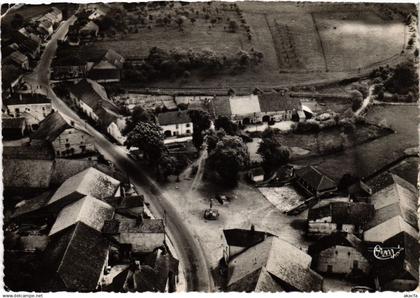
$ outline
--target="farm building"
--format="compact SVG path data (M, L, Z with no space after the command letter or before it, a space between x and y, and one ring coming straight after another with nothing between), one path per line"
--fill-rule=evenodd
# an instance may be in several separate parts
M416 239L407 233L403 232L392 237L383 243L370 243L369 247L373 251L377 244L384 248L393 248L394 257L392 258L387 257L380 259L374 257L371 257L371 261L373 265L372 275L375 276L375 283L379 291L412 291L416 289L418 285L419 275L419 267L420 247L417 236ZM380 258L384 255L379 255Z
M335 233L320 239L314 244L309 247L308 252L312 257L312 268L318 272L323 273L329 273L346 275L349 274L360 274L358 273L368 274L370 270L370 264L364 255L366 252L361 240L352 234L348 233Z
M70 87L69 94L70 92L70 97L74 102L81 110L85 114L91 119L96 122L100 121L99 116L99 112L104 107L108 108L112 110L118 110L114 103L111 102L108 97L105 88L101 85L94 81L89 79L85 79Z
M57 58L53 60L51 78L54 80L74 80L81 79L85 78L88 69L87 62L84 60L73 56L67 57L68 56L61 58Z
M88 226L100 232L102 229L106 220L110 220L114 215L114 208L108 204L91 196L88 195L73 203L65 207L59 212L55 221L49 232L49 236L53 235L79 222L82 222Z
M28 130L35 130L39 127L39 123L43 120L53 111L52 105L50 99L43 95L38 94L23 93L15 94L3 101L7 106L7 114L12 117L16 118L23 117L25 118Z
M119 189L121 182L92 167L91 167L69 178L61 185L50 199L47 205L52 209L61 209L65 206L74 202L88 195L92 196L98 199L102 199L114 195Z
M24 70L28 70L29 68L29 60L27 56L18 51L15 51L11 53L11 54L4 58L3 63L4 64L8 64L12 63Z
M298 112L303 110L299 98L290 97L287 93L282 92L280 93L264 93L257 95L251 94L238 96L236 95L228 97L216 97L213 101L210 111L214 114L215 117L226 116L236 123L246 125L264 122L277 122L287 120L294 120L298 121L300 119Z
M263 241L268 237L273 236L272 234L265 232L260 231L256 231L252 225L250 230L243 229L229 229L223 230L224 237L224 241L223 256L226 263L237 255L249 248Z
M86 39L89 40L97 37L99 30L99 26L95 23L92 21L89 22L79 30L79 33L82 39Z
M95 110L99 117L99 125L116 141L122 146L125 142L126 138L123 134L123 130L125 129L126 125L126 117L122 116L115 111L112 110L105 107L102 107Z
M54 112L49 115L41 122L38 130L31 134L30 138L33 139L46 140L52 143L56 157L71 157L79 155L87 155L96 152L94 142L91 136L84 132L73 127L57 112Z
M24 117L15 118L9 117L4 117L3 115L2 120L2 135L5 140L10 139L18 139L22 138L25 134L26 128L26 121Z
M308 236L317 238L330 235L330 234L338 232L344 232L356 234L360 234L366 223L372 218L374 210L373 211L373 206L367 203L343 202L331 202L330 204L315 208L311 208L308 213L308 229L307 234Z
M280 292L301 291L303 292L318 291L322 290L323 278L310 268L311 260L310 256L296 247L274 236L271 236L255 245L248 248L229 261L228 266L228 273L227 290L231 291L260 292Z
M148 253L152 252L157 248L164 246L165 234L165 227L162 219L143 219L140 214L138 218L130 218L116 213L115 219L106 221L102 232L113 237L119 244L130 244L134 253Z
M189 136L193 134L193 124L188 114L188 111L172 111L158 114L158 123L162 129L166 138L171 137L185 136Z
M386 179L381 180L384 187L371 196L371 201L375 209L375 215L367 224L364 234L364 240L370 242L384 242L389 239L402 232L407 233L413 237L418 238L417 205L418 193L416 188L408 182L395 174L388 174Z
M97 290L104 273L108 260L110 243L101 233L90 227L82 222L77 223L52 236L45 251L45 257L43 261L43 272L45 283L42 288L47 291L70 291L87 292Z
M298 169L294 169L295 183L309 195L318 197L319 196L328 194L333 193L337 190L337 186L334 180L329 177L316 168L312 166L309 166Z
M88 77L100 83L108 83L119 82L121 78L121 71L123 67L125 60L121 55L116 52L112 50L108 50L103 57L99 62L92 66L88 73Z

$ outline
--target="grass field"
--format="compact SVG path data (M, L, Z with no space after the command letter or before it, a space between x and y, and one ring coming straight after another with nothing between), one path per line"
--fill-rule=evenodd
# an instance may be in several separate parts
M209 19L205 19L203 13L198 14L197 21L193 24L187 19L184 23L184 32L179 31L173 23L166 28L154 24L150 30L145 26L137 29L139 33L129 33L113 40L97 40L92 47L103 49L114 49L128 58L144 58L151 47L157 46L167 49L177 48L210 49L220 53L233 54L240 49L248 50L252 47L262 52L264 56L263 62L258 66L236 75L225 74L212 77L200 77L194 74L187 80L169 80L152 83L150 87L163 87L170 88L177 87L190 88L195 86L224 88L249 86L254 87L276 86L338 80L359 74L359 70L368 72L388 58L399 55L404 43L404 33L406 27L401 19L388 20L380 16L380 5L352 4L334 4L274 2L267 3L257 2L237 2L252 35L252 41L248 40L246 30L241 27L234 33L227 32L225 28L230 18L239 21L237 12L229 10L221 10L216 15L213 10L211 18L217 15L220 19L210 28ZM194 3L186 6L188 10L199 11L208 5Z
M401 53L405 43L405 32L406 26L400 21L384 21L372 12L359 12L316 13L314 17L321 38L326 59L326 63L329 71L342 71L353 70L371 65L390 58Z

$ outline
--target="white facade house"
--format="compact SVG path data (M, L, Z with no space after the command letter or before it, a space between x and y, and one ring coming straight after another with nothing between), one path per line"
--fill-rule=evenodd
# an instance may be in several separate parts
M158 116L158 122L163 131L166 138L172 137L176 137L189 136L193 134L193 124L189 116L187 111L174 111L172 112L160 113Z
M47 97L37 94L15 94L10 98L4 101L7 105L7 114L12 117L16 118L20 117L24 117L26 121L29 130L36 130L40 122L46 118L53 110L51 102Z
M112 136L120 145L123 145L124 144L126 140L126 136L123 136L122 131L125 127L126 124L124 119L116 119L118 120L112 122L108 125L107 130L108 134Z

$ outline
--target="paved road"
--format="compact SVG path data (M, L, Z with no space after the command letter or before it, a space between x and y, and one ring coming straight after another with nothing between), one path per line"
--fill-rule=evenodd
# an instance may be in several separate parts
M46 90L48 95L52 100L54 107L66 118L74 121L76 127L84 130L94 137L97 149L105 158L109 160L118 168L127 174L139 193L144 194L146 199L150 204L150 209L155 216L163 218L166 213L166 228L168 236L175 248L184 270L188 291L204 291L208 292L213 290L213 283L210 271L202 249L199 243L176 211L171 207L170 198L166 197L160 190L155 181L132 160L128 157L126 151L109 141L98 131L83 120L60 99L56 95L49 85L49 69L57 47L57 40L63 37L67 32L69 25L76 19L72 17L61 25L48 43L38 65L31 76L40 86Z

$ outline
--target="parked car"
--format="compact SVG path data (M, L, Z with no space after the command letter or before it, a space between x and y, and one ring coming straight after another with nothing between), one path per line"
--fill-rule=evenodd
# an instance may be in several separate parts
M204 218L208 220L217 220L219 216L219 213L217 209L206 209L204 212Z

